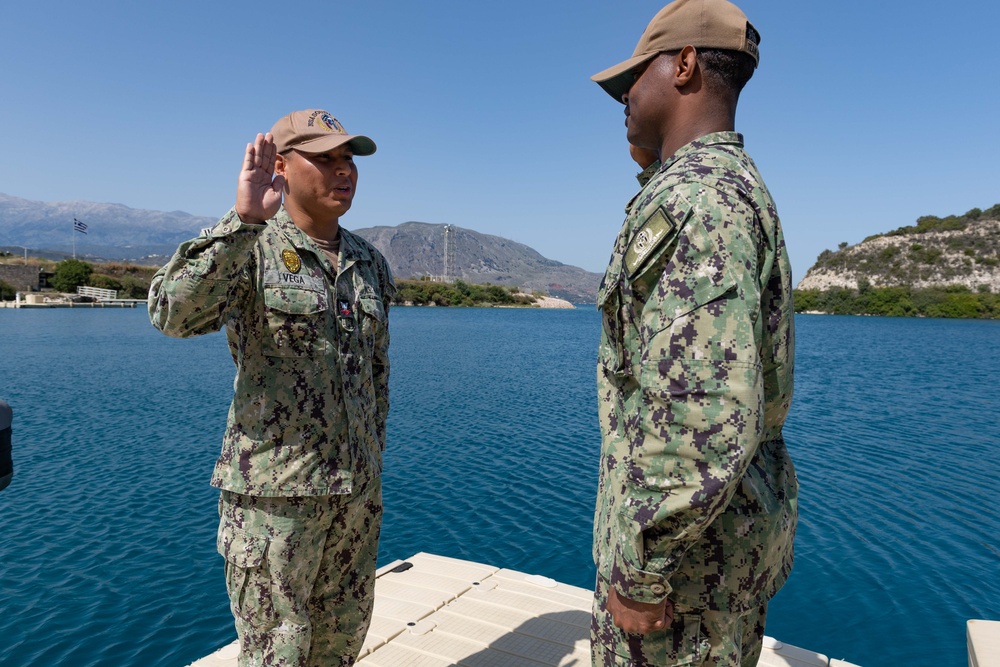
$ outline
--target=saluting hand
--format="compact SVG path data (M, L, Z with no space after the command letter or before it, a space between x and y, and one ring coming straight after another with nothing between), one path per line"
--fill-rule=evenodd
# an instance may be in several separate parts
M612 616L615 625L625 632L644 635L657 630L662 630L671 624L673 620L673 605L668 599L656 604L638 602L619 596L612 585L609 589L607 604L607 610Z
M261 224L275 215L280 207L285 180L283 175L274 175L276 150L271 133L264 134L258 133L254 142L247 144L242 168L239 176L236 203L236 211L242 221L248 224Z

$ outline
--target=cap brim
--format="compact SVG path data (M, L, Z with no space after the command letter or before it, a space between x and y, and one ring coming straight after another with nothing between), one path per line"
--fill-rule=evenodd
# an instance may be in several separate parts
M376 145L370 138L360 135L332 134L288 147L306 153L323 153L344 144L349 143L355 156L367 156L373 154L376 150Z
M633 57L590 77L618 102L623 102L622 97L630 89L633 82L632 70L655 57L658 53L654 52Z

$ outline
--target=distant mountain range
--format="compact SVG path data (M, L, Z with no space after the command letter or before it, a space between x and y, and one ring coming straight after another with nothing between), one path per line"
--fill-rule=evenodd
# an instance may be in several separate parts
M192 215L178 211L168 213L130 208L123 205L76 201L50 203L26 200L0 193L0 246L25 246L33 255L42 256L45 251L60 258L73 251L74 235L77 258L140 261L150 256L157 258L170 255L179 243L195 236L201 228L214 224L217 220ZM79 219L87 225L87 234L74 232L73 219Z
M31 256L61 259L72 253L74 240L77 258L92 261L123 261L146 265L162 265L180 243L197 235L200 229L215 224L216 219L191 215L180 211L164 212L135 209L122 205L77 201L49 203L26 200L0 193L0 248L19 253L25 246ZM594 303L601 275L545 258L527 245L453 225L407 222L394 227L382 226L350 230L367 239L384 254L397 278L446 277L476 283L514 285L528 291L539 291L577 303ZM87 225L87 234L72 231L75 218Z

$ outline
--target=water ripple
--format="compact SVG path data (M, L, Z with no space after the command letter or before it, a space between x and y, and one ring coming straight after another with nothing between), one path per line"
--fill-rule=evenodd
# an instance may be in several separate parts
M0 311L0 394L14 405L16 477L0 497L0 556L4 606L0 619L0 663L7 667L178 667L235 638L215 543L217 492L208 486L231 395L233 366L221 334L177 342L154 332L139 309L115 311ZM786 435L801 481L801 514L792 579L770 606L769 635L868 667L959 667L965 664L965 619L1000 617L1000 518L992 498L1000 468L995 381L1000 375L999 323L805 316L798 318L797 387ZM594 384L599 317L591 308L574 311L399 309L393 310L392 395L384 485L386 507L380 562L426 551L526 570L585 587L593 582L590 543L599 443Z

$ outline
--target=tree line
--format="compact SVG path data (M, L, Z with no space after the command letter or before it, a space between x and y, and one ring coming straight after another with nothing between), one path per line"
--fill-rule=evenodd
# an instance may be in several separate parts
M87 286L118 291L118 298L139 299L146 299L153 274L157 269L153 267L145 267L122 263L107 263L95 264L75 259L68 259L56 262L35 259L32 263L50 274L47 281L49 287L60 293L75 293L78 286ZM0 279L0 300L15 300L16 288Z
M531 306L536 302L535 296L520 293L520 288L488 284L479 285L457 280L453 283L433 282L426 278L419 280L396 280L397 292L392 304L403 305L467 307L476 306ZM51 267L52 275L47 282L55 291L74 294L79 286L87 286L118 291L118 298L146 299L155 268L113 263L96 265L76 259L65 259ZM0 280L0 300L14 300L15 288Z
M889 232L884 236L898 236L918 234L939 231L964 230L970 222L981 220L1000 220L1000 203L985 210L974 208L961 215L950 215L943 218L931 215L917 217L917 224L913 226L905 226ZM877 235L869 238L875 238L882 235Z
M794 290L794 304L796 313L817 312L830 314L979 319L1000 319L1000 294L992 293L988 286L982 285L976 292L963 285L952 285L941 287L918 289L903 286L887 287L874 287L864 280L860 280L858 289L836 287L823 290Z
M399 305L407 305L428 306L426 305L467 307L488 305L513 306L530 306L536 302L533 296L519 293L519 288L489 284L477 285L458 280L452 283L434 282L426 278L419 280L396 280L397 294L391 303Z

